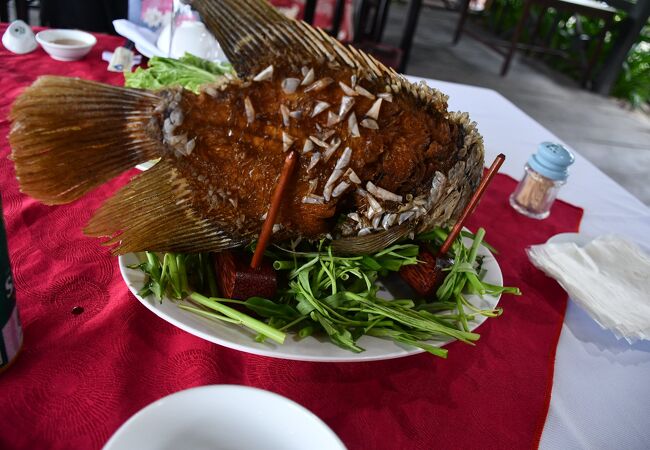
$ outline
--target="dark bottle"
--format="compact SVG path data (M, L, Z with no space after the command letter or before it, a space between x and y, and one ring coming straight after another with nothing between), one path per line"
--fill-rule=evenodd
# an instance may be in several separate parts
M13 361L18 353L22 343L22 331L18 315L16 304L16 297L10 263L1 205L0 206L0 372L9 366Z

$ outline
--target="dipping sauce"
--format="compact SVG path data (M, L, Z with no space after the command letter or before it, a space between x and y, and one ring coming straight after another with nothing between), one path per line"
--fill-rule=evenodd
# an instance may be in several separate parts
M82 41L73 39L60 38L62 39L58 39L51 41L50 42L50 43L60 45L76 46L85 45L86 43Z

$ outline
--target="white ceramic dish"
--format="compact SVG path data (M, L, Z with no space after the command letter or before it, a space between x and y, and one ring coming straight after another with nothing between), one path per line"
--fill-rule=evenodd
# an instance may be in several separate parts
M231 450L297 450L307 448L339 450L345 450L345 446L331 429L316 416L300 405L282 396L263 390L244 386L226 385L212 385L181 391L156 401L138 412L122 425L104 446L104 450L226 449Z
M132 253L119 257L119 266L124 280L131 291L142 304L164 320L194 335L214 343L241 351L259 355L285 359L308 361L335 362L355 362L392 359L420 353L424 350L408 346L397 344L389 340L364 335L356 343L366 351L359 353L354 353L334 345L325 337L310 337L299 340L291 333L282 345L269 341L260 344L254 340L255 333L237 325L210 320L179 308L174 301L165 298L161 303L152 296L142 298L136 294L144 286L145 274L139 270L129 269L127 266L137 264L144 260L144 256ZM480 247L478 254L484 256L483 268L486 270L485 281L495 285L502 285L502 273L494 256L485 247ZM488 296L482 297L471 295L466 298L474 305L483 309L495 308L500 298ZM486 317L478 315L469 324L473 331L485 321ZM431 341L435 345L442 346L452 341L451 340ZM381 296L385 298L393 298L390 292L384 291ZM400 289L400 280L392 289Z
M72 61L79 60L89 53L92 48L96 43L96 39L92 34L78 30L54 29L42 31L36 34L36 40L41 46L53 59L61 61Z

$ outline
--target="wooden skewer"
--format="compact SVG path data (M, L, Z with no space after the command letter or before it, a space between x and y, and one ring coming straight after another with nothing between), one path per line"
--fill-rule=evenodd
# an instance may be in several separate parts
M270 240L275 222L279 211L284 193L291 175L298 159L298 155L295 151L291 151L286 158L276 187L273 194L269 210L265 219L250 266L251 268L256 269L259 267L262 261L264 252Z
M482 180L454 226L439 250L437 256L440 257L445 255L449 250L461 231L467 219L473 212L490 182L505 160L505 154L499 154L495 159Z
M405 281L420 295L424 297L428 297L434 294L436 289L441 285L444 280L446 274L442 271L444 264L444 257L461 231L464 224L476 207L479 201L493 177L498 171L505 159L504 154L499 154L494 161L482 179L479 185L454 226L435 256L432 252L422 248L418 257L421 263L416 265L410 265L402 267L400 274Z

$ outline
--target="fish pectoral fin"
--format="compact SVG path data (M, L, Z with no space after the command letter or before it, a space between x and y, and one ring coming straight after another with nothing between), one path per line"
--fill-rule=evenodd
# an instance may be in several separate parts
M20 95L14 104L10 113L12 124L9 139L21 191L47 204L62 204L75 200L91 189L140 163L159 156L160 140L156 141L147 131L155 108L161 101L160 96L149 92L112 86L80 79L50 76L40 78Z
M384 249L408 235L412 230L409 224L405 223L404 224L392 227L386 230L362 236L342 238L334 240L331 245L333 251L338 254L349 254L360 255L374 253Z
M239 246L246 242L241 239L235 239L220 229L213 220L201 216L192 207L190 201L191 193L186 182L172 165L163 159L151 169L137 176L110 199L94 214L84 230L85 234L96 237L109 237L105 245L116 245L113 254L122 254L139 251L161 251L190 253L194 252L217 251Z

